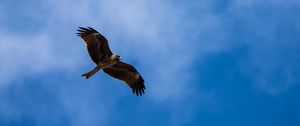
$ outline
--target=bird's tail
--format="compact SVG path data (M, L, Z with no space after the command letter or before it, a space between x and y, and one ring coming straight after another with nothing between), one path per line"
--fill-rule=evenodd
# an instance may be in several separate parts
M87 78L85 79L87 79L96 73L100 70L102 69L102 66L101 68L98 64L95 68L88 72L80 76Z

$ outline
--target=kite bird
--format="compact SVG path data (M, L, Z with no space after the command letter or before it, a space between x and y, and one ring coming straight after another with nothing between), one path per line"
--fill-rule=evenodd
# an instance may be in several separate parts
M142 77L135 68L131 65L121 61L120 56L112 53L109 47L107 39L102 35L94 29L90 27L85 28L81 27L79 27L77 35L81 37L84 41L86 43L88 52L90 56L93 61L97 66L95 68L88 72L82 75L84 77L87 79L93 75L100 70L102 70L107 74L128 84L132 90L134 94L142 96L145 90L144 81Z

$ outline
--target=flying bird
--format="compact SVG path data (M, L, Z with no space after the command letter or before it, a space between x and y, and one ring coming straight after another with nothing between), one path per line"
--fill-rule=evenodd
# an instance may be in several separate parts
M96 73L100 70L102 70L107 74L114 78L118 79L124 82L132 89L133 93L137 95L138 96L142 96L144 93L145 87L143 78L135 68L135 67L131 65L121 61L121 57L117 54L113 54L109 47L107 39L104 36L94 29L90 27L85 28L83 27L79 27L77 34L79 36L83 39L86 44L88 52L93 62L97 65L95 68L88 72L82 75L84 77L87 79Z

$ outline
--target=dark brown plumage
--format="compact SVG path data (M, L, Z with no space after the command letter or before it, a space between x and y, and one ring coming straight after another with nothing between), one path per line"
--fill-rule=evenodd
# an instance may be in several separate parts
M81 37L87 45L87 48L90 56L93 61L97 66L92 70L82 75L83 76L87 79L98 71L102 70L107 74L111 76L124 82L129 85L133 92L135 94L138 96L142 96L145 90L144 81L142 77L135 68L131 65L120 61L120 56L112 53L109 47L107 39L102 35L94 29L90 27L85 28L81 27L79 27L77 35Z

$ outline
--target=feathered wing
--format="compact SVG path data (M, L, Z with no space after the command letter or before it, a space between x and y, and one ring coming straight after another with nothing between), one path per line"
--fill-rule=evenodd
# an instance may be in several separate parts
M127 84L129 85L133 92L135 94L138 96L143 94L145 89L144 82L143 78L142 77L132 65L119 61L118 63L108 68L103 69L104 72L109 75L117 79L121 80Z
M85 28L81 27L79 27L77 35L81 37L85 42L87 44L87 48L90 56L94 63L95 62L97 64L106 57L107 57L113 54L112 53L109 47L107 39L102 35L94 29L90 27Z

